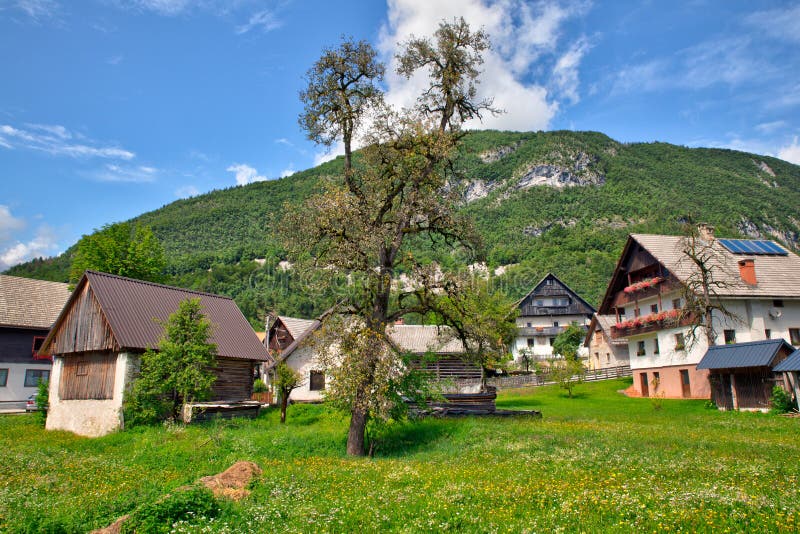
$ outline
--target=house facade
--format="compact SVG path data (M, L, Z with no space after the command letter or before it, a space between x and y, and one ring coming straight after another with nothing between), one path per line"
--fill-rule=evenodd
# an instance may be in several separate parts
M52 365L51 358L38 353L42 343L61 310L69 297L68 284L36 280L4 275L0 275L0 408L24 408L26 400L32 395L36 394L39 381L49 380Z
M477 393L482 387L483 372L480 365L464 360L464 345L452 336L447 328L430 325L413 325L397 324L386 328L387 338L398 350L418 357L419 365L436 379L447 384L444 393ZM272 325L266 340L275 361L270 367L282 361L301 375L301 384L290 393L290 400L297 402L321 402L330 377L326 374L317 357L317 350L306 339L323 324L318 320L310 320L279 316ZM433 358L422 358L431 354Z
M217 346L216 366L213 370L216 378L212 388L212 400L231 402L246 400L251 397L254 373L259 364L270 360L269 355L232 299L87 270L43 343L42 350L53 355L53 367L50 385L50 404L46 425L47 430L65 430L87 436L100 436L121 428L124 424L122 405L124 392L138 372L141 355L146 349L158 347L163 331L163 325L183 300L199 298L203 313L213 326L210 341Z
M616 323L610 328L612 340L626 339L634 382L630 393L642 396L662 396L670 398L710 398L709 370L696 367L709 348L705 334L699 331L694 343L689 343L689 331L695 320L686 310L687 287L696 293L701 270L689 256L700 253L706 258L713 288L712 300L728 309L728 314L713 310L711 323L716 345L772 339L784 339L796 346L800 345L800 258L769 241L715 239L711 227L703 227L695 240L679 236L636 234L629 236L598 313L614 317Z
M587 351L587 367L592 370L612 368L630 365L630 358L627 338L612 336L612 328L617 322L615 317L607 315L600 315L595 313L590 322L584 344Z
M596 310L552 273L546 276L524 297L518 303L519 315L516 320L517 328L517 336L511 347L511 352L516 362L525 366L525 360L541 360L553 357L552 345L557 335L572 323L576 323L586 330Z

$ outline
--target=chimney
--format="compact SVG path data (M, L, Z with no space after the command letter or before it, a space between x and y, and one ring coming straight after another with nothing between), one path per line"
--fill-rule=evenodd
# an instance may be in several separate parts
M742 280L747 284L753 286L757 285L757 281L754 260L752 259L743 259L738 262L740 275Z
M715 232L714 226L706 223L699 223L697 227L698 233L700 238L707 242L711 242L715 239L714 230Z

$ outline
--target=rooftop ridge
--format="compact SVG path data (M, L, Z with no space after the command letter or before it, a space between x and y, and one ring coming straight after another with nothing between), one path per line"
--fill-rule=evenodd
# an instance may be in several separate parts
M194 294L201 296L217 298L227 300L234 300L233 298L221 295L189 289L148 281L97 271L87 269L85 272L86 274L90 273L94 275L129 281L136 283L158 287L171 290Z

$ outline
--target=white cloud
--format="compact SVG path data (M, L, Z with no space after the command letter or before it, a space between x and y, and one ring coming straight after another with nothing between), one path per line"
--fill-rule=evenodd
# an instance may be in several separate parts
M235 176L237 185L244 185L255 182L268 180L267 176L259 175L257 169L245 164L236 163L225 169L229 172L235 173Z
M562 26L567 19L587 13L589 6L586 2L531 3L520 0L500 0L490 3L483 0L464 0L456 3L443 0L390 0L386 26L382 28L379 47L383 56L389 60L387 102L398 107L410 107L428 83L423 72L407 80L394 73L396 65L395 55L399 50L399 44L414 36L418 37L432 35L441 21L461 16L475 29L482 28L489 34L494 48L484 54L478 97L494 98L494 106L507 112L496 116L487 115L482 123L476 120L464 125L469 128L489 128L526 130L546 128L559 108L559 100L578 101L578 71L582 58L589 48L587 41L582 37L562 50ZM529 78L537 62L546 58L549 62L546 66L551 91L543 84L532 82Z
M289 167L280 172L280 177L283 178L293 175L296 171L292 168L291 164Z
M59 247L55 233L49 226L43 224L38 229L35 235L30 241L26 242L17 241L0 249L0 271L3 271L13 266L37 257L53 255L58 252Z
M115 55L106 60L106 63L110 65L115 66L119 65L124 59L124 55Z
M314 154L314 166L317 166L321 164L332 160L341 155L344 155L344 143L340 140L335 143L330 147L324 147L323 150L319 151Z
M102 182L135 183L147 183L154 182L157 177L158 170L152 167L146 166L125 166L114 164L107 164L101 169L90 174L90 178Z
M286 138L279 138L274 140L274 142L278 144L282 144L289 147L294 147L294 144Z
M0 205L0 244L11 239L12 233L15 231L21 230L26 226L25 222L21 219L13 216L8 206Z
M781 39L791 42L800 42L800 4L789 7L756 12L748 16L745 20L746 24L763 30L764 34L770 37Z
M11 7L14 7L22 11L36 21L38 21L44 18L50 18L55 15L59 8L58 3L54 0L12 0L10 3ZM0 11L2 10L2 6L0 6Z
M283 23L278 19L273 11L269 10L262 10L251 15L246 23L237 27L235 32L238 34L243 34L255 29L260 29L265 32L268 32L280 28Z
M94 143L84 142L77 143L71 141L76 137L82 137L59 125L26 125L27 129L17 128L3 123L0 127L0 145L8 149L21 148L40 151L55 155L66 156L76 158L100 158L130 160L135 157L135 153L118 147L102 146L94 146Z
M796 136L792 139L792 143L786 146L782 147L778 150L777 157L784 160L797 165L800 165L800 144L798 144L798 137Z
M769 122L761 123L755 126L756 130L764 134L768 134L773 133L778 130L787 126L787 122L784 120L778 120Z
M134 4L139 7L145 9L155 12L161 15L172 16L179 14L190 4L189 0L135 0Z
M200 194L198 188L192 185L186 185L188 186L183 186L179 188L175 191L175 195L179 198L184 198L196 196Z

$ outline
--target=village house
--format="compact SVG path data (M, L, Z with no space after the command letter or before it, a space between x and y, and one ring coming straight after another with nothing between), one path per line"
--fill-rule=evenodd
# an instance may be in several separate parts
M770 400L774 385L783 385L782 375L772 369L796 350L783 339L766 339L766 340L711 346L698 364L697 370L709 370L709 380L711 387L711 399L719 409L730 410L756 410L765 411L770 408Z
M50 356L38 354L40 347L52 325L69 297L68 284L37 280L4 275L0 275L0 408L16 409L25 407L26 400L32 395L36 394L39 381L48 381L52 365Z
M800 350L797 350L788 357L776 365L773 369L774 372L782 373L784 381L783 387L789 392L793 398L796 405L800 404Z
M616 317L608 315L600 315L595 313L592 318L584 342L584 346L587 350L587 367L591 370L621 367L630 365L628 342L627 338L612 336L612 328L616 323Z
M50 404L46 425L48 430L67 430L84 436L99 436L124 427L122 405L124 392L138 371L141 354L149 348L157 348L163 333L163 325L184 300L199 298L203 313L212 324L211 342L217 345L216 379L212 387L212 401L236 402L250 399L256 365L270 361L270 356L233 300L228 298L88 270L79 282L42 346L42 351L53 355L53 370L50 385Z
M599 315L614 316L616 323L610 328L612 340L627 339L630 364L634 379L631 394L646 396L656 395L671 398L710 398L709 369L698 369L697 365L709 349L704 332L700 332L695 343L687 344L687 335L695 318L685 311L685 287L698 288L698 269L686 253L692 242L688 237L644 234L631 234L627 240L600 307ZM800 344L800 258L770 241L758 240L715 239L712 228L703 225L693 246L708 258L716 302L723 305L733 316L728 316L714 310L712 323L717 345L783 338L796 347Z
M414 325L396 324L387 328L388 339L398 350L417 356L423 369L431 373L434 378L446 384L445 392L455 394L470 394L479 392L482 386L483 372L480 365L464 360L465 352L460 340L454 339L447 328L430 325ZM301 385L291 392L290 400L297 402L318 402L322 400L328 378L318 361L315 347L303 341L322 325L320 321L278 316L271 327L266 341L275 359L273 366L283 361L301 375ZM422 358L429 353L433 358Z
M574 322L586 330L595 311L594 308L554 275L550 273L543 278L529 293L518 302L519 315L516 320L517 326L517 337L511 347L512 356L516 362L524 366L526 361L543 360L553 357L552 345L557 335Z

